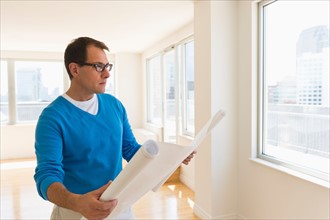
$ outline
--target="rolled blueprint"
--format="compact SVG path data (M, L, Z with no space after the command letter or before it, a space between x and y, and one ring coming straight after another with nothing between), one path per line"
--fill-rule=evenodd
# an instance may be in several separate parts
M119 219L122 211L126 211L131 207L126 204L128 203L124 201L130 188L134 189L134 185L130 185L135 183L134 179L140 175L141 173L148 165L153 159L159 155L159 147L154 140L147 140L140 148L135 154L131 160L119 174L111 184L103 193L99 199L103 201L107 201L115 199L119 199L118 203L116 207L108 217L107 219ZM81 220L88 220L84 217L82 217Z
M151 190L157 190L181 164L185 158L186 158L199 146L204 139L226 114L222 111L219 111L210 119L196 136L194 140L187 146L180 145L161 142L156 142L150 140L146 142L130 161L118 176L102 195L100 200L106 200L117 199L118 201L117 205L112 212L106 219L119 219L120 214L129 208L146 193Z
M140 173L151 161L153 159L157 156L159 152L159 148L156 142L152 140L147 140L136 153L131 160L129 164L134 164L134 166L127 164L125 168L124 167L125 172L122 171L111 184L103 193L100 198L100 200L105 201L113 200L114 199L119 198L121 193L124 192L127 187Z

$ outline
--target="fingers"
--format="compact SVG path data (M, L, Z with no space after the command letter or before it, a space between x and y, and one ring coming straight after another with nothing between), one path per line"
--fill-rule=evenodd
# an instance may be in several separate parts
M190 155L186 158L185 159L182 163L186 165L188 165L191 160L191 159L195 156L193 155L197 153L195 149Z
M101 203L98 208L99 210L104 211L107 213L110 213L116 206L118 202L115 198L114 200L106 201L100 201ZM107 189L110 184L111 186L112 181L109 181L108 183L101 187L97 190L100 194L100 196L101 196L103 192Z
M114 209L117 205L118 201L116 200L111 200L105 202L99 201L94 205L96 205L95 207L90 209L84 216L88 218L89 219L97 220L100 219L104 219L109 216Z
M103 210L100 210L100 216L104 218L105 218L111 214L111 213L117 205L118 204L118 200L110 200L112 201L104 202L103 202L102 206L99 207Z
M98 189L97 189L93 192L98 195L98 199L102 194L106 189L107 189L110 184L111 186L112 181L109 181L109 182Z
M196 151L194 151L185 159L188 159L190 161L194 156L195 153L196 155Z
M97 210L104 211L110 210L111 211L115 208L118 203L118 200L116 199L108 201L100 201L100 203L97 208Z
M188 165L191 159L185 159L182 163L186 165Z
M80 203L82 207L81 208L79 212L88 219L95 219L95 220L99 219L103 219L110 215L110 214L114 209L117 205L118 201L116 200L105 201L101 201L100 198L102 194L107 188L111 183L113 181L109 181L108 183L97 189L91 192L85 194L81 196L82 199Z

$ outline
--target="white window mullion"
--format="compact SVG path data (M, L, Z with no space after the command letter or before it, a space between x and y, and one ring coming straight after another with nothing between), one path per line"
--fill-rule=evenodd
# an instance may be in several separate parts
M8 62L8 104L9 119L8 124L15 124L16 122L16 89L15 64L14 60L9 59Z
M178 48L176 45L174 48L174 63L175 69L174 67L175 85L175 109L176 113L175 117L176 131L176 141L178 144L178 139L180 132L180 125L179 121L180 111L180 101L179 92L180 94L179 87L180 80L179 70L180 66L179 61Z

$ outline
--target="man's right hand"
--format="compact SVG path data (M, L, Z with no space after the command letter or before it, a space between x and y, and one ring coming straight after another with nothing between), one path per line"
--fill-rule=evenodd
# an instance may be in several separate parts
M106 218L112 211L116 207L118 200L113 200L104 202L99 200L101 195L107 188L111 184L111 180L110 182L100 188L85 194L81 195L72 193L68 191L62 183L56 182L52 183L48 188L47 193L49 201L50 201L59 206L65 208L78 212L84 216L85 218L90 219L97 220Z
M109 183L96 190L90 192L79 196L76 201L77 209L78 212L82 214L85 218L94 220L103 219L110 215L110 214L117 204L117 200L104 201L100 201L99 199L103 193L111 183L110 181Z

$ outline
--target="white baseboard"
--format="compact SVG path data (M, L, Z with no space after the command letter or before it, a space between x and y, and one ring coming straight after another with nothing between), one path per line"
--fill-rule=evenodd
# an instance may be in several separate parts
M195 215L197 215L200 219L207 220L212 220L210 219L219 220L246 220L241 215L233 213L219 216L213 217L211 216L201 208L195 203L194 206L194 211Z
M231 214L223 215L213 218L215 219L224 220L244 220L244 218L243 218L238 214L234 214L235 213Z
M204 220L205 219L211 219L211 216L201 208L195 203L194 206L193 210L195 215L199 216L197 217Z
M182 175L184 174L180 173L180 177L178 178L180 178L180 182L181 182L193 191L195 191L194 183L191 179L186 176L188 175Z

